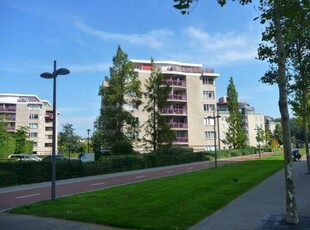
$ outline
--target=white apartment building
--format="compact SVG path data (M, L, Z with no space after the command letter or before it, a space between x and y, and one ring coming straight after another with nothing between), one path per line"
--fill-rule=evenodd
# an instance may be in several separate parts
M47 100L43 100L39 99L36 95L18 94L0 94L0 116L5 118L5 120L8 124L7 128L8 132L15 132L19 127L23 126L29 128L29 140L33 142L33 153L40 155L48 155L52 153L53 115L53 109L51 104Z
M258 129L261 129L265 131L265 119L264 115L255 111L253 107L251 107L249 103L243 102L239 102L239 109L242 114L243 118L244 129L246 132L248 138L247 145L254 147L264 144L262 143L258 143L256 139ZM218 111L218 115L221 116L218 120L219 122L218 126L219 130L219 134L218 138L220 143L219 145L220 149L227 149L230 147L221 141L226 139L226 134L228 130L228 126L227 119L229 117L229 113L227 107L227 100L225 96L219 99L217 105Z
M161 115L166 117L169 124L176 134L176 139L174 145L185 146L191 147L195 150L210 150L214 149L214 120L207 117L213 116L213 112L216 111L216 79L220 76L211 69L204 69L201 64L195 64L170 61L154 61L154 64L163 75L163 84L170 84L171 90L168 100L168 106L161 111ZM145 80L150 77L151 71L151 65L150 61L144 60L132 60L135 69L142 84L142 90L144 91ZM147 112L143 111L146 100L144 97L143 102L138 110L133 111L133 115L139 119L140 124L145 123L148 117ZM145 134L143 128L138 136L142 138Z

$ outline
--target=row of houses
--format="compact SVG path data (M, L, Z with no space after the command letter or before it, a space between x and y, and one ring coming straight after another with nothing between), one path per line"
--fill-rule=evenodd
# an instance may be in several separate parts
M161 111L161 115L166 117L169 124L176 134L175 145L192 147L196 150L212 150L215 148L214 139L217 138L217 149L230 148L221 141L225 139L228 128L227 119L229 115L227 108L227 102L225 96L216 101L216 79L221 76L212 69L206 69L200 64L196 64L167 61L154 61L155 65L163 73L163 83L171 85L171 91L168 100L168 106ZM11 94L0 94L0 116L5 117L8 124L7 129L10 132L15 132L18 127L25 126L29 128L29 139L33 141L34 147L33 153L41 155L51 154L52 150L53 110L52 105L46 100L41 100L37 95ZM240 110L243 115L244 128L248 136L248 146L258 146L256 136L258 128L274 130L274 124L272 119L257 112L251 107L249 103L239 102ZM151 65L150 61L142 60L132 60L142 86L142 91L146 79L150 77L151 71ZM146 121L148 116L146 112L141 109L134 109L128 106L126 109L131 110L136 118L142 124ZM145 135L144 129L137 135L141 137ZM144 100L140 108L144 107L145 102ZM95 122L94 130L98 124Z

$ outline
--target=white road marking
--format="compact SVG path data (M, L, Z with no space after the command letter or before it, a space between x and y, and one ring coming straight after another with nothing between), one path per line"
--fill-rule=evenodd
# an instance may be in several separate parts
M23 196L16 197L16 199L28 198L29 197L40 195L40 193L34 193L36 194L31 194Z
M134 177L137 179L140 178L144 178L145 176L146 175L142 175Z
M96 183L90 185L92 186L97 186L105 184L104 182L99 182L101 183Z
M171 169L170 171L166 171L166 173L172 173L173 171Z

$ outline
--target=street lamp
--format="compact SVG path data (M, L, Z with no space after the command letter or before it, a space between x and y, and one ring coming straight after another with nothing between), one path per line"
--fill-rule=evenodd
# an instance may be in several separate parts
M89 129L86 130L88 134L88 154L89 152L90 141L89 134L91 130Z
M214 143L215 159L215 167L217 167L217 151L216 136L216 119L220 118L222 116L216 115L218 116L215 116L215 112L213 112L213 116L209 116L206 118L211 119L215 120L214 121Z
M52 151L52 179L51 198L53 200L55 200L55 191L56 173L56 164L55 160L56 150L56 119L57 115L56 110L56 79L58 75L66 75L70 73L69 69L64 68L56 69L56 60L54 60L54 66L53 73L45 72L40 75L40 77L47 79L53 79L53 126Z

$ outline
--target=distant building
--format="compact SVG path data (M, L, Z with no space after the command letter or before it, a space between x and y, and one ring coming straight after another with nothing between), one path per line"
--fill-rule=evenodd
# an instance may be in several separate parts
M8 124L7 129L8 132L15 132L18 128L23 126L29 128L29 140L33 142L33 154L44 155L48 155L52 153L53 123L53 109L51 104L47 100L43 100L39 99L36 95L18 94L0 94L0 116L5 118L5 122L9 123ZM56 126L56 134L57 132L57 124Z
M258 129L261 129L265 131L265 116L262 114L257 112L256 113L254 108L250 106L250 104L246 102L239 102L239 109L241 113L243 118L242 123L243 121L243 127L246 133L248 138L247 145L251 146L256 147L260 144L262 145L264 143L258 143L256 139ZM221 97L218 102L217 105L218 109L218 113L221 117L219 119L219 137L218 137L220 140L225 140L226 138L226 134L228 130L228 126L227 119L229 116L229 112L227 106L227 98L225 97ZM220 148L223 149L227 149L231 146L229 146L225 144L221 141L220 143Z

